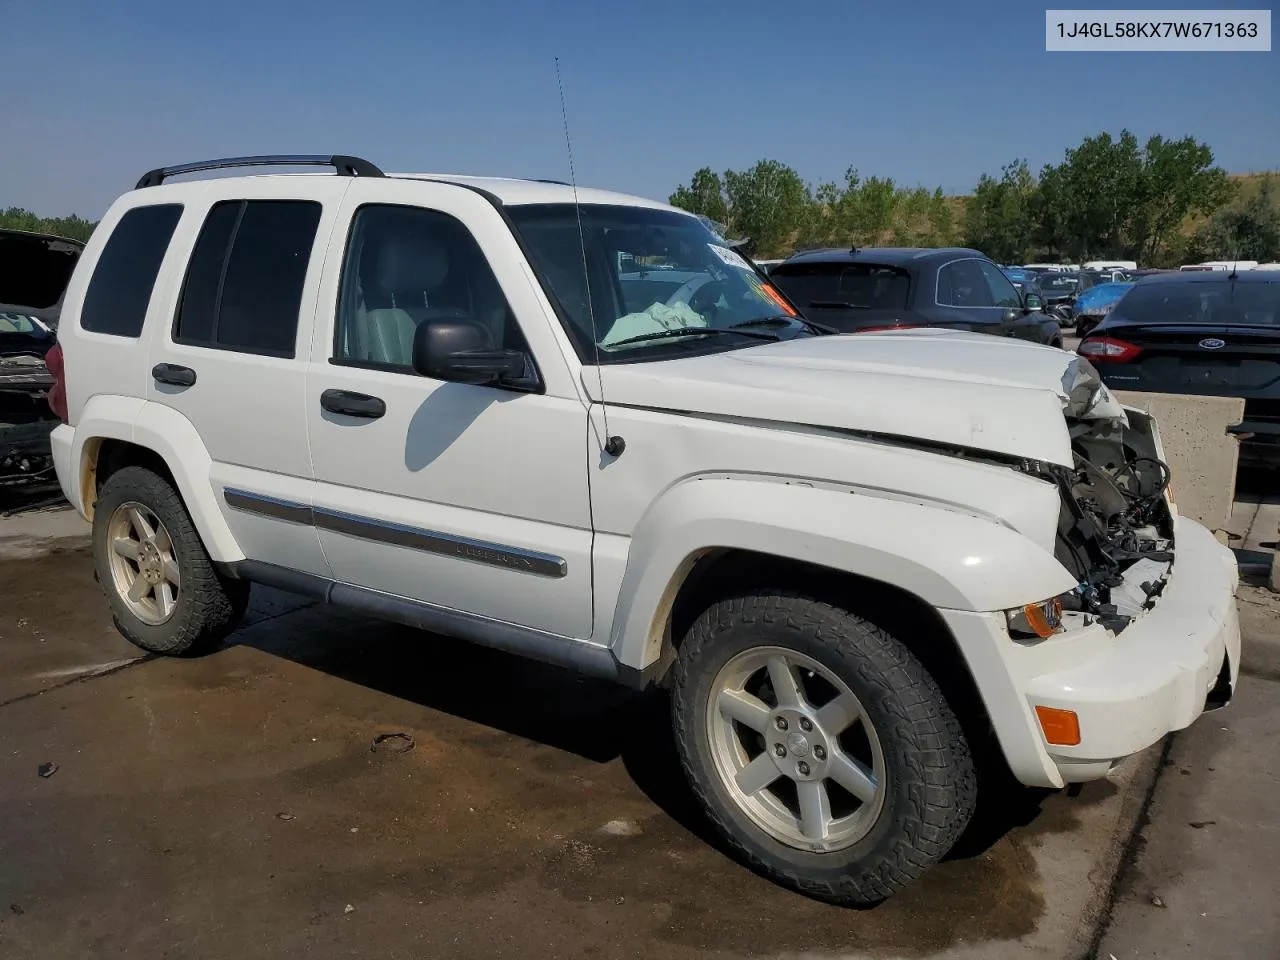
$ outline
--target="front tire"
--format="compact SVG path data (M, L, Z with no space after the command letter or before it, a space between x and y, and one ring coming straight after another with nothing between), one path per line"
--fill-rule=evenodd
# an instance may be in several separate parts
M674 668L672 706L678 749L688 779L712 823L747 864L775 881L818 899L847 906L876 903L902 889L945 855L967 826L976 805L976 772L961 726L937 685L915 656L889 633L851 613L816 600L781 591L766 591L718 602L701 615L685 637Z
M166 479L145 467L127 466L112 474L103 485L94 510L93 543L96 574L106 593L117 628L128 640L148 652L176 656L203 652L232 631L246 610L250 584L222 576L215 568L177 491Z

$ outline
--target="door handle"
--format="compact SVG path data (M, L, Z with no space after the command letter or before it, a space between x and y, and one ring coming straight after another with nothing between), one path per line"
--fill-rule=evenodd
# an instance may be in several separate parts
M197 379L195 371L189 367L166 363L159 363L152 368L152 377L159 382L179 386L188 387L194 385Z
M385 402L379 398L360 393L334 389L330 389L323 392L320 399L322 408L328 412L367 419L376 419L382 417L386 411Z

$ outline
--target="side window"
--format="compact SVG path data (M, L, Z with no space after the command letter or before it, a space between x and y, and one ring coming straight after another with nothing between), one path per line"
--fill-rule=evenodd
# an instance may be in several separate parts
M295 356L295 345L303 287L321 214L321 205L313 201L221 201L211 208L192 252L172 335L175 342L188 345L291 358Z
M951 262L939 270L939 303L962 308L989 307L994 305L991 289L982 272L979 261L968 259ZM948 294L947 299L943 299L944 292Z
M412 348L418 325L435 320L466 320L486 329L493 349L528 349L508 303L478 243L463 224L452 216L426 209L389 205L361 206L354 219L347 245L338 302L334 350L334 361L412 372Z
M123 215L104 245L87 288L80 315L80 328L89 332L136 338L140 335L160 266L182 212L180 203L135 207Z
M996 267L990 263L982 261L977 261L979 267L988 284L994 305L1007 308L1017 308L1022 306L1022 300L1017 290L1006 276Z

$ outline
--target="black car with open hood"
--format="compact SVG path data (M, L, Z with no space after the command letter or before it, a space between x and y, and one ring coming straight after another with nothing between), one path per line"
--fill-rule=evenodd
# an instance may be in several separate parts
M44 359L56 342L56 332L67 285L83 248L81 241L55 236L12 230L0 230L0 484L20 483L49 477L53 473L48 436L58 421L46 400L53 381Z

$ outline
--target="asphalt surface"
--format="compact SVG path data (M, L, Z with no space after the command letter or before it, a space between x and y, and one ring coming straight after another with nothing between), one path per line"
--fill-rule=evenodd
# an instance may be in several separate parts
M94 577L81 526L64 512L24 515L0 523L0 956L55 957L522 957L1084 957L1096 947L1109 918L1129 901L1116 883L1163 755L1158 747L1076 796L1019 792L986 801L979 823L948 860L900 896L870 911L838 910L781 890L733 862L708 835L679 774L666 725L665 704L496 652L354 617L265 590L256 592L247 624L223 649L195 660L144 659L114 631Z
M1119 960L1200 960L1217 957L1268 960L1280 954L1280 824L1276 816L1275 793L1280 782L1280 755L1276 750L1276 722L1280 706L1280 597L1260 589L1245 589L1239 605L1245 642L1241 681L1236 697L1227 709L1209 714L1175 739L1133 848L1134 862L1123 873L1108 923L1100 938L1097 956Z

